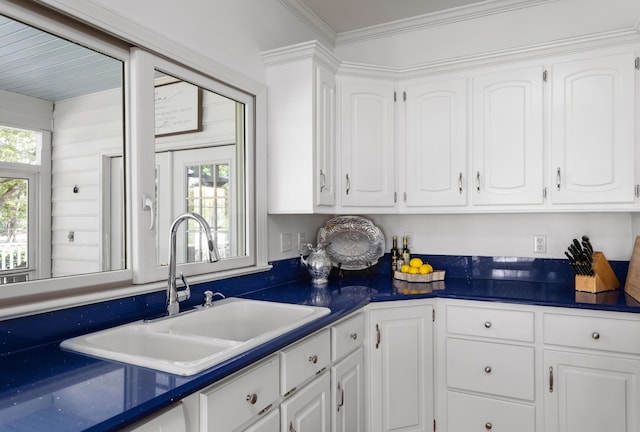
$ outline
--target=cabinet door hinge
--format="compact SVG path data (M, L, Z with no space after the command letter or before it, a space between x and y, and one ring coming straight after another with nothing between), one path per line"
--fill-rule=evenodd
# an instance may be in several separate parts
M548 72L549 71L545 70L543 72L543 81L546 82L548 81Z
M640 57L637 57L635 60L635 69L640 70Z

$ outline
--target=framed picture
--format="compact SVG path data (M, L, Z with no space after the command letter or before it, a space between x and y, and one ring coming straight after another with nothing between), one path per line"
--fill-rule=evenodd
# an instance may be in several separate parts
M155 87L155 136L159 137L187 133L198 132L202 130L202 93L199 87L183 81L159 85Z

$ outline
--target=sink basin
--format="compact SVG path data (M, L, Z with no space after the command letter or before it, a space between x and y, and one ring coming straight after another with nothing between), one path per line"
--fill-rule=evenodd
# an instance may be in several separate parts
M214 302L214 306L149 323L140 321L65 340L61 344L62 348L86 354L181 375L191 375L197 373L323 316L330 312L328 308L233 298Z

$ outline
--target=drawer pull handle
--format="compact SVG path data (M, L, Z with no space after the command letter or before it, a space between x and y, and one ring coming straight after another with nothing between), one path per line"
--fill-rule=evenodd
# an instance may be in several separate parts
M553 391L554 382L553 381L553 368L551 365L549 368L549 392L552 393Z
M484 327L488 329L492 327L492 323L490 321L486 321L484 324Z
M594 340L598 340L600 338L600 334L598 332L594 332L592 333L592 337Z
M492 424L489 422L488 421L485 425L485 429L487 430L491 430L492 428Z
M309 362L314 363L312 364L317 364L318 360L318 356L317 355L313 355L308 358Z
M357 333L352 333L349 335L350 339L355 340L353 341L357 340Z
M376 332L377 336L375 348L378 349L380 345L381 341L381 332L378 324L376 324Z
M344 401L345 397L344 393L344 389L342 388L340 383L338 383L337 390L341 392L341 399L337 406L337 411L340 412L341 407L345 406L344 405Z
M295 427L294 429L293 424L294 423L290 422L289 427L289 432L296 432Z
M490 374L492 372L492 368L490 366L486 366L484 369L485 373Z
M250 403L252 405L256 404L257 400L258 399L257 394L253 393L246 396L246 401Z

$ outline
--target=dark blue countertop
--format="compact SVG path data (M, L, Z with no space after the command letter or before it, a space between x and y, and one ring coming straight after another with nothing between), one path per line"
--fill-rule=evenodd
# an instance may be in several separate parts
M448 298L640 313L640 306L621 289L601 294L576 293L571 278L554 276L554 271L547 271L544 280L509 280L513 271L519 272L523 269L500 266L497 272L492 270L489 278L481 278L478 274L466 275L454 268L444 281L427 284L413 284L392 280L388 274L372 272L357 272L347 277L334 276L326 289L314 289L307 279L266 288L251 287L238 296L254 299L326 306L332 311L329 315L196 375L183 377L153 370L90 357L61 350L57 338L45 343L38 334L47 328L32 328L33 339L39 342L23 349L16 349L18 343L11 340L12 332L24 333L24 319L19 323L0 322L3 339L0 345L11 345L0 357L0 431L103 431L116 430L143 418L195 392L372 302L430 298ZM50 315L40 321L33 317L34 327L53 325L50 321L59 315ZM75 312L86 315L86 308ZM95 330L84 328L84 333ZM27 337L22 333L19 339Z

